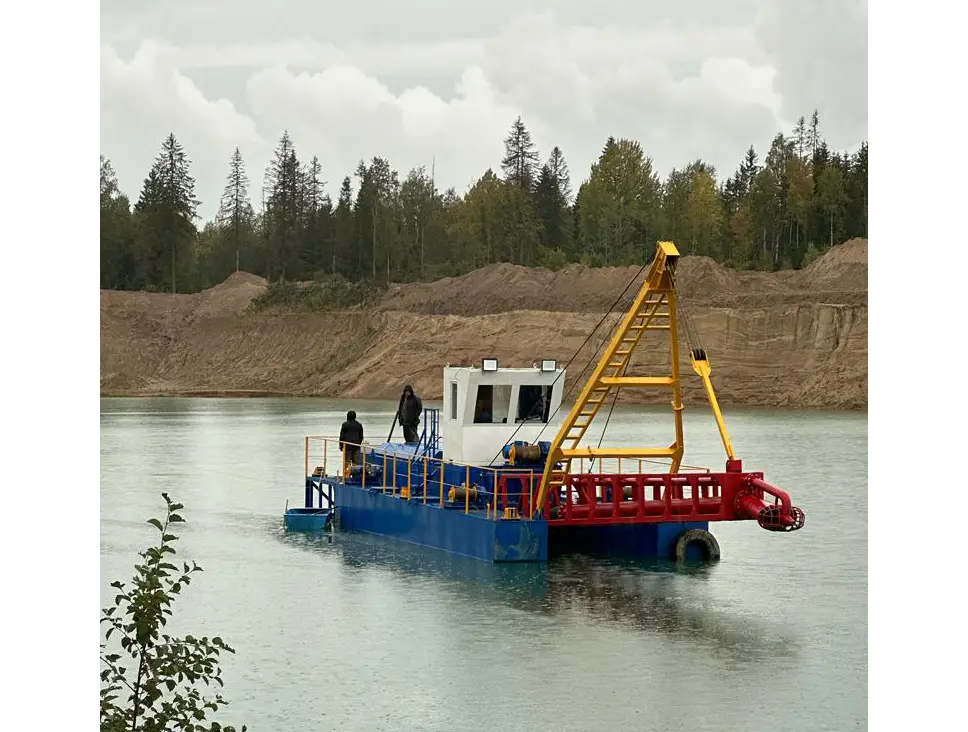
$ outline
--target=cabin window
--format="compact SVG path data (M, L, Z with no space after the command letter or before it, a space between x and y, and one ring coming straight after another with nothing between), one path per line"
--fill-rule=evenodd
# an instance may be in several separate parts
M474 423L478 424L495 423L506 423L510 404L511 385L479 385L477 391L475 403Z
M450 397L450 420L457 420L458 383L454 382L451 382Z
M526 421L534 421L547 422L549 418L552 386L546 385L522 385L519 389L519 393L516 420L517 422Z

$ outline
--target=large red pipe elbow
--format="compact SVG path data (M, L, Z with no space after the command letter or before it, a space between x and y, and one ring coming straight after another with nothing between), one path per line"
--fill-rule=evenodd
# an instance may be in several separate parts
M805 521L805 515L801 509L792 505L789 495L784 491L758 478L753 477L749 482L750 487L763 494L773 496L776 502L770 504L766 503L755 491L744 491L737 496L735 508L737 514L743 515L751 519L756 519L762 528L773 531L794 531L802 528Z

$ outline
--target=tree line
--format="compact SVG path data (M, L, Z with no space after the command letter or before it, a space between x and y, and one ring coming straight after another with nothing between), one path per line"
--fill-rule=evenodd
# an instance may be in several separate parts
M211 286L239 269L277 281L342 279L376 284L425 280L457 275L496 262L557 268L574 261L597 267L645 262L659 239L673 240L683 254L702 254L736 269L800 268L838 241L867 234L867 141L854 153L833 152L821 135L818 111L808 121L802 116L790 134L777 133L763 159L751 145L733 174L721 181L714 167L700 158L670 172L663 181L638 141L609 137L586 178L574 192L563 150L554 146L544 162L520 116L510 125L499 173L490 168L461 195L452 187L441 192L424 166L415 168L402 177L383 156L360 161L353 175L342 178L334 203L318 157L300 158L290 134L284 131L264 174L262 198L255 207L241 150L231 156L216 218L201 225L190 159L174 134L167 135L133 206L119 187L110 161L100 156L101 288L188 292Z

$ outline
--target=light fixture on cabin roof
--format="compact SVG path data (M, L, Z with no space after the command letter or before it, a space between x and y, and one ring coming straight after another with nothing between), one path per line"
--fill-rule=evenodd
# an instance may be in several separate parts
M482 372L496 372L498 369L498 360L495 358L483 358L482 361L482 367L481 365Z
M555 371L557 367L556 360L552 359L543 359L541 362L541 372L551 372Z

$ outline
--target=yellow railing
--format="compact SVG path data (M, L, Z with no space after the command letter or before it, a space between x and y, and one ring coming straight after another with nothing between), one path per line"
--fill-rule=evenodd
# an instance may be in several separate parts
M446 501L454 502L463 497L465 514L471 512L471 497L482 488L471 484L471 468L491 472L491 482L494 489L485 508L489 517L497 517L499 509L497 485L500 474L527 476L528 491L508 492L508 501L520 498L527 492L531 503L538 475L533 469L509 469L486 468L423 455L401 455L383 452L368 457L366 451L374 447L365 443L343 443L360 448L361 483L365 488L367 475L366 466L375 459L381 464L383 477L381 488L383 493L389 493L407 499L414 495L414 488L420 487L421 499L425 505L430 494L443 506ZM304 469L307 476L312 472L331 477L345 478L346 466L338 437L320 436L306 436L305 441ZM448 478L444 465L463 470L463 480L458 482ZM401 463L406 462L405 476ZM415 482L415 472L419 473ZM416 472L415 465L420 465Z
M668 473L670 468L669 460L659 460L647 458L624 457L612 458L597 458L593 460L588 458L578 458L573 460L571 466L572 473L632 474ZM694 466L682 464L678 472L699 472L710 473L711 469L704 466Z

